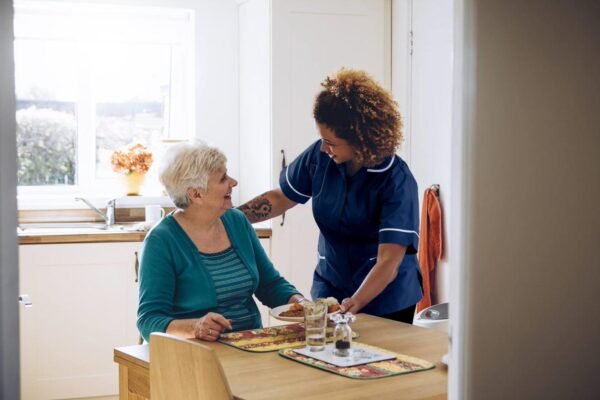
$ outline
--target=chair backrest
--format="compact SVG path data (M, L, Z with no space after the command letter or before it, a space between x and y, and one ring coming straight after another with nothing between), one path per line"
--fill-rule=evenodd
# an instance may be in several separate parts
M232 393L221 365L214 351L209 347L196 342L161 333L152 333L150 340L150 384L151 396L152 400L172 399L185 400L192 399L196 400L207 399L212 400L233 399Z

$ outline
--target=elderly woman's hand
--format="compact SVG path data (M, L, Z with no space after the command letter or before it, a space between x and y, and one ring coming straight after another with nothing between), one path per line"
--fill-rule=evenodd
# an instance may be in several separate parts
M203 317L197 320L194 326L194 337L201 340L208 341L216 341L222 332L227 329L232 329L231 322L220 314L210 312Z
M301 303L307 300L301 295L299 294L293 294L288 300L288 304L297 303Z

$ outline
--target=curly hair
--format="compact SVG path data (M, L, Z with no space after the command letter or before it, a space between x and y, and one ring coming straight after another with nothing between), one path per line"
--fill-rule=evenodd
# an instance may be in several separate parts
M403 140L401 116L398 109L398 105L389 92L378 84L371 76L364 71L343 68L328 77L320 84L324 88L316 97L313 110L313 115L317 123L322 124L333 130L336 136L347 141L356 152L356 161L367 167L372 167L382 162L385 157L393 155Z

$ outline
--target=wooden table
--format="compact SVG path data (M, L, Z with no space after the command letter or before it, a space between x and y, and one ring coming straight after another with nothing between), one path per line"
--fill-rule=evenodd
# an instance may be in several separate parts
M246 399L282 399L297 398L305 400L314 399L340 400L355 399L447 399L447 370L440 360L443 355L447 353L447 335L440 332L363 314L359 314L353 328L361 334L358 341L400 353L421 358L435 363L436 367L430 370L373 380L361 380L351 379L314 368L283 358L277 352L263 353L253 353L240 350L217 342L213 343L202 342L215 350L220 360L234 395ZM149 344L117 348L114 351L114 359L119 365L119 385L120 399L145 399L150 397L149 380Z

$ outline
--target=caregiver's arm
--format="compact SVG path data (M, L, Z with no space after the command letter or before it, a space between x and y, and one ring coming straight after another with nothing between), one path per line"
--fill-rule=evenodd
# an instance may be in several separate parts
M238 207L239 210L243 212L251 223L261 222L278 216L282 214L289 209L296 205L297 203L287 198L280 189L274 189L260 195Z
M407 247L398 244L386 243L378 245L378 252L377 261L356 292L349 298L343 299L341 307L341 312L346 312L357 313L383 291L396 277L398 272L398 268L402 261L406 252Z

